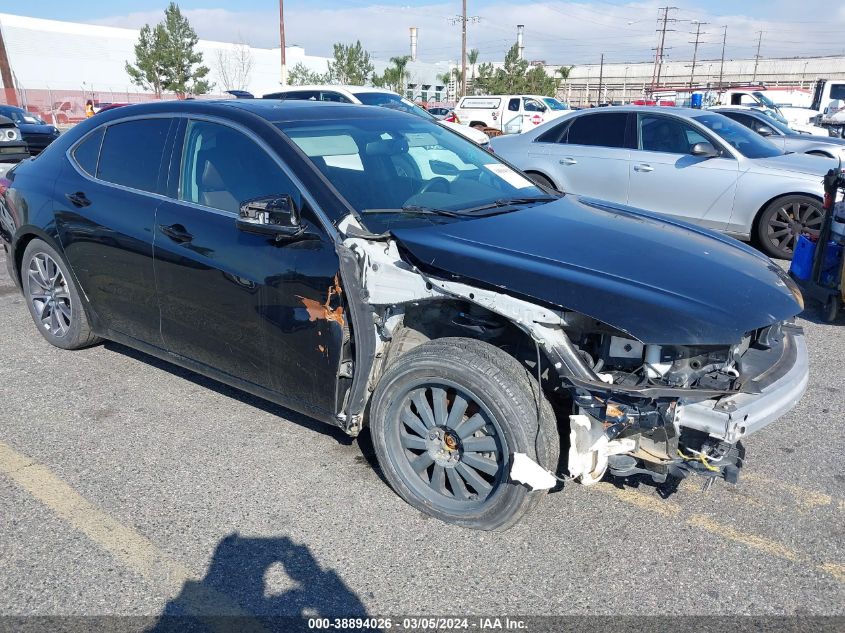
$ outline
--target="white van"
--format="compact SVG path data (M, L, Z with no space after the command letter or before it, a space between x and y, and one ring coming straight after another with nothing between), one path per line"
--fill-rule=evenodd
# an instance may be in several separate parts
M454 111L460 123L480 129L493 128L509 134L525 131L570 112L570 108L553 98L535 95L491 95L487 96L463 96Z

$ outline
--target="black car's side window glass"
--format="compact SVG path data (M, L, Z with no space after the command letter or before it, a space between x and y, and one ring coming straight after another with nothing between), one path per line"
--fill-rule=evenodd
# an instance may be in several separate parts
M77 145L72 154L75 161L79 168L91 176L95 176L99 154L105 128L102 126L87 136L82 142Z
M211 122L191 120L188 125L185 138L181 171L179 194L181 200L225 211L237 213L242 202L260 197L286 193L291 195L296 203L300 203L299 192L273 158L256 143L243 133L226 125Z
M600 113L584 115L574 119L569 127L566 142L570 144L616 148L624 148L627 117L627 112L617 113Z
M148 192L158 192L159 177L164 149L171 121L168 117L135 120L109 125L106 129L101 148L96 174L97 178L112 183Z

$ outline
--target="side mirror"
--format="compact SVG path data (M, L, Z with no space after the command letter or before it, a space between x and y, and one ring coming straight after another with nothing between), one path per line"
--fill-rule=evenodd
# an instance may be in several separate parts
M247 200L240 205L237 227L243 231L261 234L274 235L279 240L289 237L296 237L303 233L304 229L302 225L299 210L289 194L280 194Z
M762 136L767 137L772 135L772 133L771 129L766 126L760 126L756 128L755 129L755 130L758 134Z
M690 153L695 156L709 158L716 157L720 154L710 142L700 142L693 145Z

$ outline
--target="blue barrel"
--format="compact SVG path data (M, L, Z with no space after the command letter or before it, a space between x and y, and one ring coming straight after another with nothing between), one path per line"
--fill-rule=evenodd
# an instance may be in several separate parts
M790 265L790 272L797 278L803 280L809 280L812 274L814 256L816 248L816 242L812 241L804 235L800 235L798 239L794 251L793 258Z
M703 93L692 93L690 102L691 108L701 109L703 102Z

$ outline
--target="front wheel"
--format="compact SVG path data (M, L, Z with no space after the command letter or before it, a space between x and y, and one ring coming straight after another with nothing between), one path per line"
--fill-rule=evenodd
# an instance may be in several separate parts
M523 452L546 468L555 468L560 448L553 411L546 398L539 392L536 380L513 358L501 350L481 341L459 338L445 338L424 343L412 349L390 365L372 397L371 429L376 452L385 477L399 495L418 510L444 521L476 529L504 531L538 503L544 492L530 492L526 487L508 481L513 453Z
M823 222L824 212L821 202L809 196L801 195L783 196L774 201L761 213L757 225L757 240L762 250L771 257L788 260L792 258L798 237L803 233L818 236Z

